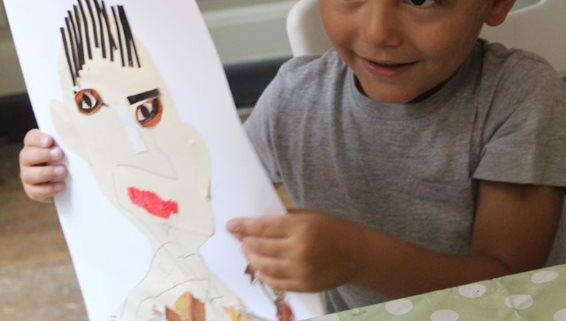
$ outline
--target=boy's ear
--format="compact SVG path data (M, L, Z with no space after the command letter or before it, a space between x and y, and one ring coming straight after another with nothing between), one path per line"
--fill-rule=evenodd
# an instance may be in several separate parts
M498 26L504 22L508 14L511 10L516 0L489 0L490 2L485 23L492 27Z

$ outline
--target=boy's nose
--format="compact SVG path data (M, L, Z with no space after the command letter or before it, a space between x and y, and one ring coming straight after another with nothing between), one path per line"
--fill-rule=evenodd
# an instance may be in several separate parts
M402 41L402 36L401 27L397 11L397 7L386 2L380 1L372 1L373 6L369 6L362 20L362 34L365 41L370 44L376 47L396 47L401 45Z

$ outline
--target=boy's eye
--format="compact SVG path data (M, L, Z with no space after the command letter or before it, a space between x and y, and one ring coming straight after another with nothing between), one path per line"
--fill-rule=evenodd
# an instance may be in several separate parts
M405 0L405 2L411 5L422 8L426 7L430 7L435 5L436 3L437 5L438 0Z
M99 94L96 90L92 89L83 89L75 94L75 101L79 111L80 112L87 115L92 115L99 111L104 104Z
M153 127L159 123L163 112L163 108L159 96L148 100L139 105L136 109L136 119L141 126L145 128L149 128Z

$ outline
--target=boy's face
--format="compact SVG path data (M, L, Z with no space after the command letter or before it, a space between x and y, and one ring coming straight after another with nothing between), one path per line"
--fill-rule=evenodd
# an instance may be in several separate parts
M374 100L386 103L407 103L413 101L444 82L459 68L468 56L476 41L483 24L496 25L502 23L515 0L320 0L321 16L328 35L338 53L355 74L364 93Z

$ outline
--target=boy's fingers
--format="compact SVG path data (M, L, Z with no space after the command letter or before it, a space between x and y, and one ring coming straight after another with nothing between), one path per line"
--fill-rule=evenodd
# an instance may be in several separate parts
M247 236L281 237L287 236L285 225L285 220L283 216L272 216L274 217L234 219L228 222L227 227L228 231L240 238Z
M27 166L34 166L46 163L59 161L62 160L64 155L62 150L57 147L49 149L45 148L31 147L26 146L20 153L20 165L24 167Z
M52 183L40 185L27 185L25 188L26 194L33 200L46 203L51 202L54 195L63 190L65 185L65 184L60 182L58 183Z
M24 184L31 185L35 185L42 184L50 182L58 182L63 181L67 174L67 169L63 166L39 166L37 167L27 167L22 170L21 175L21 179Z
M307 292L308 290L300 281L295 279L289 278L285 278L273 277L268 275L260 274L259 279L265 284L269 286L274 289L277 289L281 291L290 292Z
M261 275L267 275L271 277L282 278L288 277L287 271L290 270L284 266L284 261L280 259L262 256L252 252L244 250L244 254L248 260L250 266L257 272Z
M275 238L266 238L248 237L243 240L242 246L245 250L263 256L275 258L284 258L288 248L287 243L284 239Z
M29 146L37 147L48 148L52 146L54 142L52 138L49 135L45 134L37 129L33 129L28 132L25 136L24 141L24 145Z

